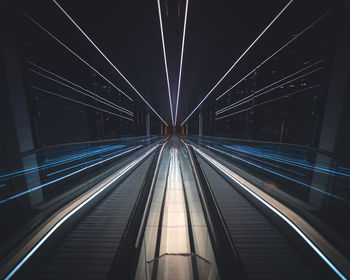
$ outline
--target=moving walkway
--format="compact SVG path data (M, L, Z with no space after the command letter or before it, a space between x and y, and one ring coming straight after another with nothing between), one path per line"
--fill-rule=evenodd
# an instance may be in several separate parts
M130 147L139 147L117 161L94 171L87 177L94 183L84 188L78 186L82 179L71 180L73 176L69 178L75 185L69 190L36 205L36 209L42 209L40 222L26 230L26 236L16 235L17 239L13 246L8 246L1 262L1 277L7 279L295 279L346 279L349 275L349 262L344 254L324 238L315 227L297 213L257 187L235 170L233 163L193 139L183 139L172 137L137 140L140 145L132 143ZM66 169L81 163L76 162L60 169ZM61 172L72 172L77 166ZM87 161L95 159L89 157Z

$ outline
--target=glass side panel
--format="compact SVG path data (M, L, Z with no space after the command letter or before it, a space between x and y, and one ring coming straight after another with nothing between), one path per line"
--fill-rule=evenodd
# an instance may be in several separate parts
M228 161L232 170L238 174L296 211L304 217L325 234L331 234L335 231L340 238L336 242L348 246L350 239L350 227L343 225L350 217L350 161L327 153L306 147L285 144L210 137L187 137L188 140L198 144Z
M136 137L78 144L70 144L45 148L28 154L4 161L0 163L0 218L2 222L0 245L0 257L9 251L12 245L16 244L16 240L20 240L30 232L52 212L76 197L120 168L118 165L122 159L143 147L160 140L160 137L153 136L149 137Z

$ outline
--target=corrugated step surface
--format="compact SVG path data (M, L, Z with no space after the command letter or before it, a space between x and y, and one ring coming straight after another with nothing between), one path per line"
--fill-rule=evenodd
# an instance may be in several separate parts
M79 221L57 246L53 249L39 266L32 279L105 279L107 275L114 256L117 250L135 203L147 170L153 157L152 155L145 161L127 178L100 202L84 217Z
M219 207L237 250L247 275L248 279L320 279L313 272L308 260L294 247L292 242L285 237L273 223L256 208L241 194L201 158L199 157L201 163L204 171Z

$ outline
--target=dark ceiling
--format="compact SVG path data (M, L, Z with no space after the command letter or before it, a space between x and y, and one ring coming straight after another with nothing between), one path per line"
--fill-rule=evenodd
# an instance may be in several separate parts
M171 125L171 120L159 22L157 0L137 1L121 1L101 0L97 1L75 0L57 0L62 6L149 102L160 115ZM179 106L178 125L184 119L268 24L289 1L285 0L249 0L245 1L223 0L210 1L206 0L189 0L188 20L184 52L183 69ZM288 8L263 36L212 94L213 97L218 95L275 50L328 9L328 4L320 1L304 1L296 0ZM137 100L135 92L127 85L52 1L32 1L24 5L27 13L34 17L102 72ZM174 111L177 89L183 27L186 0L161 0L163 23L171 89Z

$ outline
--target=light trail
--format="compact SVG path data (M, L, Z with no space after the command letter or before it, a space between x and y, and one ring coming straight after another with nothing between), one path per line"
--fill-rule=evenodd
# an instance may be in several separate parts
M103 57L117 72L127 83L138 95L146 104L159 118L167 127L168 125L163 119L156 111L147 101L142 95L131 83L122 73L108 58L100 49L90 38L82 29L73 19L63 8L56 0L52 0L57 6L67 17L76 27L85 37L95 48Z
M186 30L188 14L188 10L189 0L186 0L185 14L184 19L184 26L183 31L182 46L181 51L180 66L179 71L178 84L176 101L175 120L175 126L177 122L178 107L181 86L182 72L183 59L185 40L186 34Z
M267 88L268 88L283 81L312 67L325 61L326 60L322 59L308 66L293 73L289 75L288 75L281 79L275 82L260 89L256 91L254 91L254 94L252 94L238 101L223 108L216 111L215 114L218 115L234 107L231 106L237 105L236 104L241 102L250 97L253 97L255 93L256 94Z
M111 101L102 97L95 93L67 79L62 77L55 73L38 65L31 61L28 61L28 63L35 67L64 81L80 89L89 93L99 99L103 100L111 105L116 107L119 110L125 111L125 113L130 113L128 114L133 115L133 112L119 105L118 105Z
M41 73L31 68L29 70L34 73L49 80L53 81L70 89L74 91L82 94L90 98L94 99L94 100L112 108L112 109L122 112L131 116L133 116L133 113L130 112L121 107L117 108L119 107L110 104L110 103L103 101L84 92L83 91L70 86L60 81Z
M100 149L93 150L89 152L84 151L84 152L70 156L67 158L49 163L45 164L38 165L33 167L20 170L14 171L10 173L2 174L0 176L0 180L5 180L2 178L12 177L11 180L15 176L23 175L24 173L28 174L32 172L44 170L51 167L55 167L64 164L79 160L83 158L87 158L97 154L99 154L113 150L114 150L125 147L125 145L117 145L117 146Z
M165 44L163 26L161 12L160 0L157 0L160 26L161 39L162 43L163 53L164 61L166 76L168 91L169 102L171 117L173 127L175 124L173 110L172 101L171 90L170 86L168 69L167 62L167 58Z
M337 199L343 202L350 204L350 201L343 198L337 195L328 192L313 186L305 183L293 178L274 171L257 164L253 163L249 161L233 155L227 152L217 148L207 145L208 148L223 154L240 161L252 166L256 167L269 173L280 177L290 181L298 184L299 185L303 186L321 193L333 198Z
M214 86L205 96L193 110L185 119L182 123L181 127L201 105L209 96L222 81L232 70L237 64L245 55L255 44L263 35L270 27L279 17L289 6L294 0L290 0L277 15L265 28L258 36L249 46L234 63L222 77Z
M27 190L9 197L0 201L0 205L4 203L9 201L27 194L47 186L57 182L61 181L74 175L82 172L95 166L108 161L115 158L132 151L141 147L143 145L140 145L133 148L131 148L111 157L100 161L90 165L82 168L71 173L65 175L56 179L40 185Z
M236 83L218 97L217 96L216 101L223 97L224 95L235 87L262 66L273 57L297 39L307 31L311 29L319 22L324 18L329 15L332 11L331 10L324 14L315 21L308 26L299 33L296 35L286 43L283 45L268 57L253 69Z
M244 101L247 99L248 99L254 96L254 94L252 94L248 96L243 98L242 99L237 101L238 102L234 102L233 104L228 105L228 106L218 110L218 111L215 112L216 115L220 114L225 111L226 111L226 109L233 107L231 106L235 106L235 105Z
M23 15L43 31L57 42L78 59L88 67L102 78L117 90L120 92L127 98L131 101L133 101L133 99L126 94L107 78L96 69L93 67L76 53L70 48L61 41L46 29L30 16L22 10L20 10Z
M225 118L239 113L245 111L255 108L259 106L273 102L287 97L290 97L298 93L302 92L315 88L320 87L319 83L318 85L316 85L301 89L288 94L283 95L274 99L259 103L253 105L255 106L238 112L231 113L214 119L216 120L223 119ZM241 105L242 104L238 104L237 106ZM253 99L253 98L249 100L247 101L249 101ZM261 96L257 96L257 98L259 97ZM232 106L231 110L233 108ZM243 103L245 103L244 101Z
M264 90L285 80L310 68L323 62L325 62L325 59L320 59L322 60L316 61L316 62L311 64L308 66L293 73L288 75L281 79L272 83L272 84L266 86L254 92L256 94Z
M218 120L226 118L230 116L232 116L243 112L248 111L254 108L255 107L248 107L250 108L243 109L239 111L232 113L219 117L215 118L215 120Z
M281 87L297 80L307 76L311 74L321 70L325 68L324 67L320 67L316 69L315 69L297 77L292 79L292 80L287 81L279 85L265 91L261 93L255 95L254 97L257 98L263 95Z
M298 93L306 91L311 89L316 88L322 86L319 84L308 87L293 92L276 98L263 102L254 104L254 107L258 107L262 105L277 101L278 100L288 97L290 97Z
M32 88L36 89L42 92L65 99L82 105L93 108L98 110L115 116L132 121L134 121L134 120L125 116L120 115L103 109L97 107L71 98L55 93L35 86L32 86Z
M223 145L223 146L232 150L245 153L262 158L267 158L275 161L294 166L321 173L330 175L332 174L339 175L347 177L350 177L350 174L329 169L317 166L318 165L313 165L304 163L289 159L282 158L271 153L270 154L265 150L264 149L262 153L259 149L253 149L249 148L241 149L235 148L232 146L227 145Z

